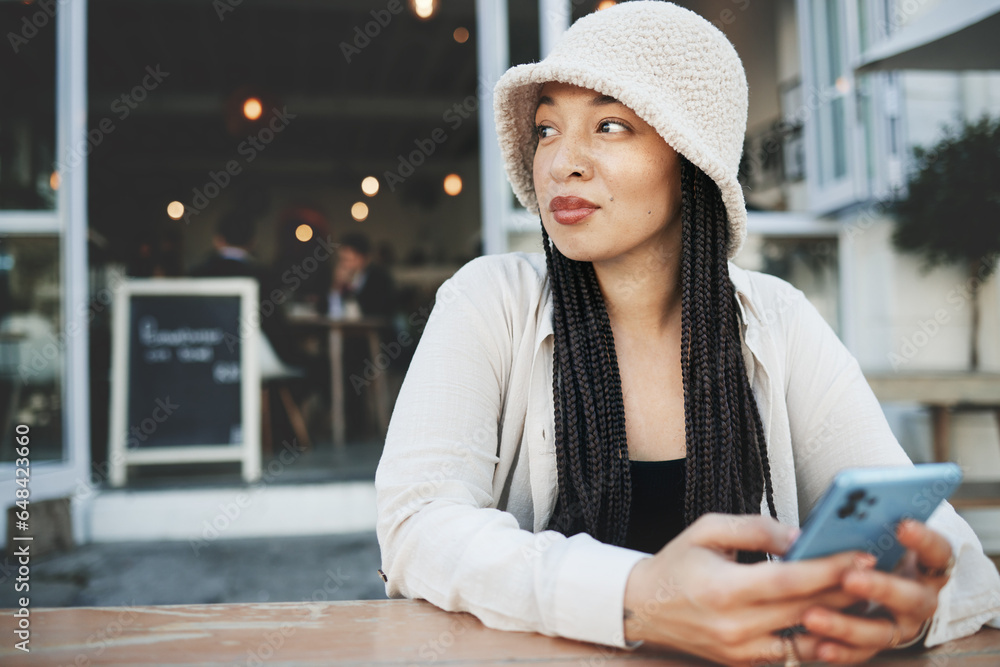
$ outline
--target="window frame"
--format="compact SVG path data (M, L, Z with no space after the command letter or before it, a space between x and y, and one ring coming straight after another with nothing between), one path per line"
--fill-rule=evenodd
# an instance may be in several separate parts
M89 337L86 307L88 300L87 223L87 166L85 161L71 171L61 174L55 209L39 211L0 210L0 236L54 236L60 240L60 273L63 331L73 331L66 339L61 387L63 402L63 456L61 460L30 462L30 502L70 496L76 504L83 499L78 492L83 487L90 488ZM56 158L67 153L67 148L86 139L87 124L86 85L87 50L86 45L87 0L75 0L70 3L58 3L55 17L56 45ZM0 505L7 507L15 501L16 462L0 463ZM74 537L80 541L83 537L82 511L73 511ZM0 528L6 533L7 516L5 511L0 518Z

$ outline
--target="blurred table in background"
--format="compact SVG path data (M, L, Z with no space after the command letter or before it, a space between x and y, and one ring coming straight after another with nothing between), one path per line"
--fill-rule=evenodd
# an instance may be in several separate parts
M289 324L302 327L327 329L331 373L331 406L332 440L335 448L339 449L344 447L346 442L345 431L345 394L343 344L345 336L356 336L367 339L369 358L375 365L379 354L380 335L388 328L389 322L383 319L367 318L353 320L332 318L314 314L289 316ZM382 436L386 433L389 420L389 404L388 383L383 369L378 369L373 379L364 378L371 382L374 390L374 410L377 424Z
M916 403L929 408L932 420L933 442L933 457L936 462L946 462L951 460L951 417L953 412L959 410L992 410L1000 430L1000 373L945 372L866 373L866 379L880 402L903 402ZM950 502L954 505L963 508L1000 506L1000 482L965 482Z
M31 654L14 649L13 616L11 610L0 611L0 633L5 639L0 648L0 662L7 667L26 665L142 665L152 664L297 665L407 665L432 663L446 665L661 665L709 665L701 660L648 647L627 651L535 634L490 630L469 614L445 612L424 601L382 600L345 602L237 604L46 609L30 610ZM924 652L903 651L879 656L869 664L964 667L1000 665L1000 630L984 629L974 635Z

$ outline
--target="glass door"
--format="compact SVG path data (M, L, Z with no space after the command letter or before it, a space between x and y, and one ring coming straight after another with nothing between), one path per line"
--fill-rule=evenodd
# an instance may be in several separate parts
M12 27L0 52L0 153L0 463L0 506L5 510L21 499L34 503L49 499L70 497L82 487L89 487L89 426L87 396L88 323L86 297L86 156L89 152L86 130L85 83L86 2L47 3L0 0L0 24ZM82 523L77 520L73 529L78 539L82 537ZM23 529L25 536L33 533L30 518ZM7 515L4 510L0 525L5 535Z

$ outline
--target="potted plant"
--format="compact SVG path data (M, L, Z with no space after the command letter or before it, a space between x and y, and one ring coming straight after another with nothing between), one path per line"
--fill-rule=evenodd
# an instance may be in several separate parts
M970 370L978 371L979 287L997 268L997 258L1000 253L1000 118L994 119L985 116L974 123L964 122L958 127L945 128L945 136L932 148L914 147L915 168L909 179L905 198L895 202L896 225L892 241L898 250L923 256L926 271L941 265L961 264L966 267L968 277L965 293L971 305Z

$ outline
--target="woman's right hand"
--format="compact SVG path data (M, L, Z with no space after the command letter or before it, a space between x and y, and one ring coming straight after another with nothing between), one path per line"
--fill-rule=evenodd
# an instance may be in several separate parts
M858 551L798 562L764 562L748 565L735 562L736 553L741 550L784 554L800 531L765 516L708 514L699 518L653 557L637 562L627 581L625 597L625 640L642 641L697 655L721 663L733 665L758 665L782 661L786 655L783 640L774 633L799 624L806 609L819 605L840 610L860 600L842 591L841 583L848 570L873 567L876 559ZM802 661L814 660L818 639L808 635L795 635L795 646Z

